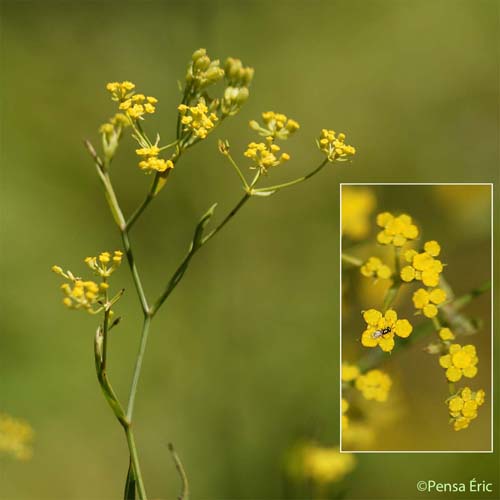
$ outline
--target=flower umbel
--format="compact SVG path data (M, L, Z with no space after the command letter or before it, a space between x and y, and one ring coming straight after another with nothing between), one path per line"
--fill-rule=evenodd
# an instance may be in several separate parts
M33 453L31 443L34 436L34 432L31 426L27 422L12 417L4 413L0 413L0 452L7 453L19 460L29 460L32 456Z
M261 136L284 140L288 139L289 136L297 131L300 127L297 121L290 119L285 115L281 113L277 113L273 111L262 112L263 123L265 124L261 125L255 120L249 121L249 127L258 132Z
M448 354L441 356L439 362L442 367L446 369L446 377L451 382L457 382L464 376L468 378L472 378L476 376L478 370L477 367L478 359L475 346L470 344L462 347L460 344L450 344Z
M374 347L379 346L384 352L391 352L395 344L394 335L404 338L408 337L411 333L413 329L409 321L405 319L398 319L396 311L389 309L383 314L379 311L374 309L370 309L363 312L363 318L367 324L367 328L363 333L361 339L362 345L366 347Z
M281 153L278 157L278 153L281 148L276 144L269 144L252 142L248 146L247 150L244 152L244 156L251 159L256 164L249 168L260 169L261 173L266 174L269 168L277 166L289 160L291 156L286 153Z
M171 159L165 160L158 157L160 150L157 145L152 146L138 149L136 149L136 154L143 159L139 162L139 167L144 171L149 173L153 171L162 172L174 168L174 164Z
M447 297L446 292L440 288L435 288L429 291L421 288L413 293L413 301L415 308L421 310L425 317L432 318L438 315L438 306L444 303Z
M203 99L201 99L196 106L188 106L184 104L179 105L178 109L181 115L181 122L184 127L184 131L193 134L196 138L205 139L210 131L215 127L215 122L218 121L217 115L213 112L209 113L208 107Z
M355 386L363 395L367 400L375 400L379 402L386 402L392 383L390 376L377 368L369 371L365 374L359 376L356 380Z
M384 228L377 235L377 242L384 245L388 245L390 244L396 247L401 247L409 240L413 240L417 238L419 233L417 226L413 222L411 217L406 214L395 216L387 211L382 213L378 214L376 222L379 227Z
M337 161L341 162L343 161L347 161L356 153L356 149L352 146L345 144L346 135L342 133L337 134L334 130L322 129L320 137L317 141L318 146L321 151L326 154L327 157L330 162Z
M481 389L474 393L469 387L464 387L459 393L447 400L450 417L450 421L453 425L454 430L457 431L467 428L473 419L477 418L477 409L484 403L485 397L485 391Z
M388 266L384 264L380 258L376 257L371 257L361 266L360 270L361 274L366 277L372 277L384 279L389 279L391 276L391 270Z
M404 254L404 258L410 264L403 267L401 271L401 279L406 282L410 282L414 280L419 280L428 287L436 287L439 283L440 275L443 270L443 265L441 261L435 258L440 254L440 245L435 241L427 241L424 246L424 251L420 253L414 250L407 250Z

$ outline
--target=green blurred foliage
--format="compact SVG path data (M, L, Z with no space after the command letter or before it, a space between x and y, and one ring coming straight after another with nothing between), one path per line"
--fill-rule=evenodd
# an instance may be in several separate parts
M27 419L36 430L35 456L30 463L0 461L1 496L5 498L115 498L122 489L127 467L125 438L101 396L94 374L92 345L96 319L65 310L60 304L59 280L48 271L54 262L79 272L84 256L119 246L119 238L107 209L92 164L82 146L82 138L97 139L96 128L115 111L104 88L105 82L130 78L143 91L160 99L157 115L147 121L148 131L158 129L166 142L173 135L178 94L176 80L183 78L188 57L198 46L206 47L212 57L237 56L257 70L251 96L243 112L185 157L172 176L169 186L131 234L149 295L156 295L186 249L195 221L216 200L220 217L240 196L237 180L216 150L216 137L229 138L236 153L252 138L246 122L266 109L281 111L298 120L303 128L286 146L293 159L274 176L276 181L302 174L321 160L313 141L322 126L345 131L359 152L353 164L324 170L322 177L268 199L252 200L229 227L197 256L183 282L154 323L138 395L135 428L148 491L152 497L175 498L179 483L165 445L173 440L187 468L195 498L283 498L282 456L298 438L312 434L326 444L338 441L339 280L338 269L338 182L497 181L498 141L497 4L494 0L354 1L254 1L172 2L2 1L2 57L1 366L0 389L2 410ZM417 479L438 477L452 482L473 476L498 481L498 453L493 455L363 456L345 485L349 498L412 498ZM117 274L117 285L128 289L120 307L125 319L111 339L110 375L120 396L126 395L138 342L140 313L126 269ZM127 213L141 200L149 181L136 167L132 141L125 141L112 171L119 196Z

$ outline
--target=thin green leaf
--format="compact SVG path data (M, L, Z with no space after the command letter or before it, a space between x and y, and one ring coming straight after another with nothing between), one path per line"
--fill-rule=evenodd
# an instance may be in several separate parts
M136 482L131 460L130 459L128 470L125 486L124 495L124 500L136 500Z

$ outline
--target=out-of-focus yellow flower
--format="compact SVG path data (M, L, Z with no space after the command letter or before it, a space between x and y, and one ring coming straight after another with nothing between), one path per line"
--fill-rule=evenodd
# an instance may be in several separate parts
M376 257L369 257L369 259L361 266L360 271L363 276L368 277L374 277L384 279L389 279L391 276L391 270L388 266L384 264L380 258Z
M34 432L31 426L26 421L15 418L4 413L0 413L0 452L9 454L19 460L28 460L33 456L32 443Z
M370 309L363 312L363 318L367 324L367 328L363 333L361 339L362 345L366 347L374 347L379 346L384 352L391 352L395 345L394 334L402 338L408 337L411 333L413 329L408 320L404 319L398 319L396 311L390 309L386 311L384 315L379 311L375 309Z
M419 233L417 226L413 223L412 218L406 214L395 216L387 211L382 213L378 214L376 221L378 226L384 229L378 233L377 238L378 243L385 245L389 245L390 244L396 247L401 247L407 243L407 241L416 239L418 237Z
M470 378L475 377L478 371L477 367L478 359L475 346L471 345L462 346L459 344L451 344L449 348L448 354L441 356L439 362L442 367L446 369L446 377L451 382L457 382L464 376Z
M441 328L438 333L439 333L439 337L444 341L454 340L455 339L455 335L453 333L449 328L445 327L446 328Z
M349 424L349 419L347 415L346 414L349 408L349 404L347 400L343 398L342 399L342 429L347 429L347 428Z
M342 363L342 373L341 377L343 382L349 382L354 380L359 376L360 372L360 371L357 365L352 364L352 365L346 362Z
M177 106L181 116L181 122L184 127L184 131L192 134L199 139L205 139L209 133L215 126L215 122L217 122L218 118L216 114L212 112L210 114L204 99L200 99L197 105L193 106L188 106L184 104Z
M406 282L410 282L414 280L421 280L426 286L435 287L439 284L439 279L440 275L443 270L443 265L441 261L435 258L440 254L440 245L435 241L427 241L424 246L424 252L420 253L414 250L409 250L404 253L404 258L410 264L403 267L401 271L401 279Z
M115 132L120 132L124 128L130 126L130 122L126 115L122 113L117 113L111 118L110 118L108 122L104 124L99 128L99 132L108 136Z
M415 308L421 310L425 317L432 318L438 315L438 306L445 302L447 297L446 292L440 288L436 288L429 291L421 288L415 291L412 298Z
M356 153L356 149L353 146L345 144L346 134L342 133L337 134L334 130L322 129L320 136L317 142L319 148L327 157L330 162L339 161L347 161Z
M341 481L355 466L355 460L352 454L340 453L338 447L325 447L314 445L305 446L303 458L304 475L308 478L317 483L322 484Z
M255 166L250 168L260 169L261 173L266 174L269 168L277 166L289 160L291 156L286 153L281 153L278 157L278 153L281 148L276 144L268 144L251 142L248 146L247 150L244 152L244 156L251 159L255 164Z
M368 234L370 230L370 223L369 219L371 214L375 208L376 200L373 192L370 188L360 187L356 187L342 186L342 234L343 234L354 240L364 239Z
M464 387L458 394L447 400L447 403L452 423L455 431L458 431L467 428L473 419L477 418L477 409L484 403L485 397L485 391L481 389L474 393L469 387Z
M261 125L255 120L250 121L249 125L251 129L257 131L262 136L268 138L286 140L289 136L297 131L300 127L297 121L294 120L281 113L277 113L273 111L262 112L263 123L265 124Z
M355 386L363 395L367 400L375 400L381 402L386 402L392 383L390 376L377 368L369 371L365 374L359 376L356 380Z

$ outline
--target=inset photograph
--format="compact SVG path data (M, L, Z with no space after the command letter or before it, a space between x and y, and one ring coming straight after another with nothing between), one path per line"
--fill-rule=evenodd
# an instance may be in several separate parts
M492 184L341 184L341 193L341 450L348 452L492 452L492 357L493 347L492 324Z

